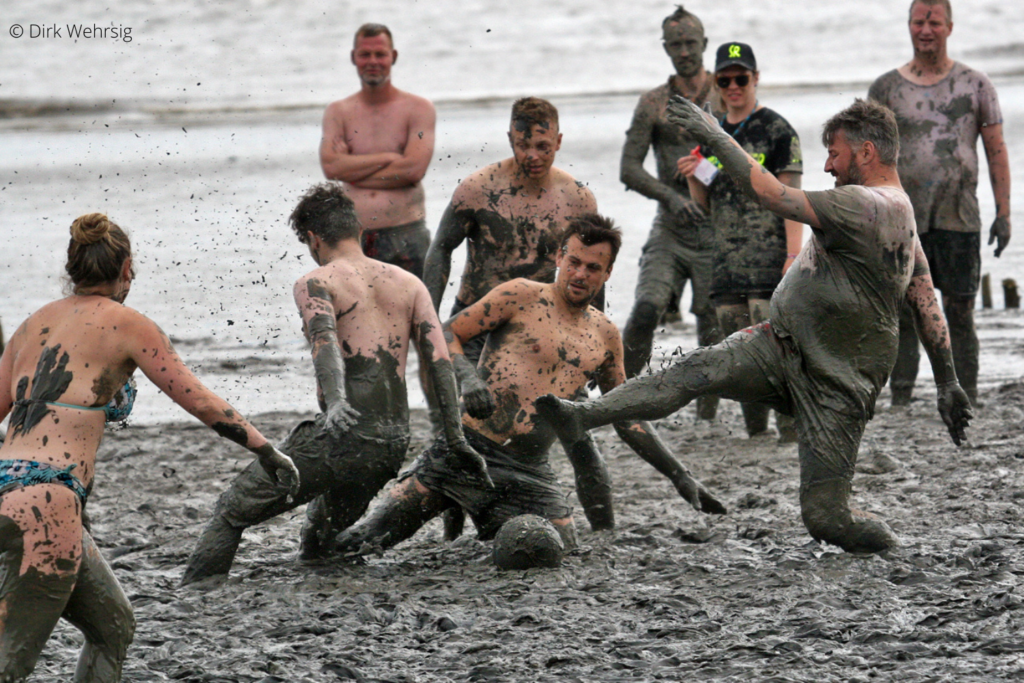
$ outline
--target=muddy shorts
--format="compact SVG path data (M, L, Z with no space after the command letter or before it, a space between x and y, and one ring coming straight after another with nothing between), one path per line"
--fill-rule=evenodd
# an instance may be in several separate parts
M440 437L402 474L402 480L414 474L418 481L432 491L445 495L464 509L474 521L481 540L490 540L507 520L523 514L535 514L550 520L563 519L571 516L572 511L547 459L546 452L541 458L525 459L465 426L464 433L471 446L485 458L495 488L489 490L477 479L471 477L450 462L444 436Z
M62 617L77 627L87 637L81 660L89 662L88 680L120 680L121 667L134 634L135 622L130 604L119 583L87 532L83 530L82 558L77 574L43 574L32 568L20 575L23 551L23 532L13 520L0 515L0 600L7 607L0 630L0 680L21 681L29 675L56 624Z
M851 481L862 435L869 415L829 377L817 377L808 373L801 353L792 338L776 336L768 320L730 335L725 341L710 347L700 347L686 354L666 371L666 380L679 383L701 395L712 394L736 401L761 403L782 413L796 417L801 471L801 488L829 480Z
M981 232L964 232L934 229L920 235L920 241L929 265L934 286L945 296L964 297L974 297L978 292L980 281L981 253Z
M709 242L707 248L703 248L704 239L691 239L680 232L683 228L677 225L659 209L650 234L642 252L639 275L635 292L636 302L646 301L654 305L660 316L679 296L688 280L692 288L692 301L690 312L696 315L715 315L710 299L710 292L714 255Z
M426 226L425 219L396 226L364 231L361 237L361 243L364 254L371 258L400 267L422 279L423 275L425 257L431 242L430 234Z
M305 420L296 425L278 449L290 456L299 472L300 486L298 494L289 502L286 493L270 477L256 461L250 463L217 502L218 511L232 527L243 528L257 524L322 496L313 507L339 530L351 525L363 514L374 497L399 471L405 459L409 441L408 425L384 426L379 425L357 426L338 436L323 433L324 415L320 414L314 420Z

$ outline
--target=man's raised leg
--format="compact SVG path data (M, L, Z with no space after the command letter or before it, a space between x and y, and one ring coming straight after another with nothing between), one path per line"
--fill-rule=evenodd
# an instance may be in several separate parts
M657 373L633 378L598 399L577 403L549 395L536 400L537 412L552 424L561 439L572 443L579 440L585 431L610 423L637 420L658 420L669 416L699 396L711 394L738 401L756 401L778 404L781 398L755 358L766 354L757 348L765 342L771 343L769 326L765 323L739 333L714 346L697 348L683 355L681 359Z

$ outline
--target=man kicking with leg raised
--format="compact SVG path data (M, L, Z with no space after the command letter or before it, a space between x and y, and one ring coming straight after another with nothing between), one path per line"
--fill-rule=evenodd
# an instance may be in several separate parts
M692 351L660 373L634 379L602 398L575 405L556 393L539 399L536 408L563 439L572 439L595 426L627 419L657 419L666 417L699 396L713 393L732 400L759 402L798 417L801 517L813 537L855 552L876 552L899 544L886 523L850 509L851 483L861 435L897 357L899 309L906 298L914 310L919 333L931 360L938 391L938 409L955 443L961 444L971 413L968 397L957 382L946 325L936 300L927 264L916 233L913 209L895 171L900 143L893 112L876 103L859 100L826 122L822 136L829 153L824 170L836 177L836 189L811 193L784 186L741 149L714 119L686 100L675 98L670 106L670 118L713 151L732 178L756 201L785 218L811 225L813 234L771 298L769 320L736 333L720 344Z

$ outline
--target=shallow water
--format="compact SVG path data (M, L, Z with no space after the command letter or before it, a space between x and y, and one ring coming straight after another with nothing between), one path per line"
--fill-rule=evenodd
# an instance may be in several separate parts
M660 25L675 3L658 0L615 0L599 3L576 0L522 0L512 4L479 0L415 2L288 0L182 0L168 4L137 0L6 0L0 30L0 99L24 98L109 104L135 102L157 109L184 107L269 107L328 102L359 87L348 59L354 29L366 21L384 22L392 28L400 55L395 82L435 100L639 91L664 81L668 64L660 45ZM867 82L910 57L906 3L874 0L843 4L776 0L692 0L684 4L704 21L709 42L709 63L719 43L740 39L754 46L766 82L787 84ZM955 5L955 32L950 44L951 54L991 73L1021 72L1024 4L997 0L959 0ZM131 29L131 43L111 38L73 41L66 36L68 23ZM29 38L32 24L62 28L63 38ZM14 22L24 25L27 35L16 40L7 33Z
M139 274L127 303L155 319L174 338L182 355L206 383L244 412L315 409L312 369L291 298L291 283L315 266L285 220L303 190L321 178L316 152L319 138L319 110L213 116L179 115L161 122L117 114L35 119L30 130L0 128L0 204L8 243L0 262L0 289L11 294L0 299L0 318L9 334L24 317L59 294L67 227L78 214L100 209L130 231L134 242ZM639 256L654 214L655 203L625 189L618 180L619 153L635 102L634 96L559 99L564 140L556 163L592 187L601 211L615 218L625 231L624 244L608 287L608 306L612 321L624 326L631 306ZM458 182L471 171L506 156L507 103L441 106L435 159L426 178L428 224L434 227ZM816 137L821 123L862 91L769 90L761 99L793 122L804 144L806 189L826 189L833 179L822 172L825 154ZM1016 317L992 314L1000 326L989 330L982 315L982 382L1024 376ZM1013 123L1024 120L1024 80L999 82L1014 177L1024 178L1024 127ZM992 273L996 308L1003 307L998 282L1024 273L1024 240L1015 239L1000 260L984 249L983 271ZM184 414L144 381L133 420L142 423L178 419ZM669 327L656 341L662 353L695 345L693 327ZM995 212L984 179L980 191L983 223L988 226ZM411 378L412 405L425 405L416 380ZM465 249L459 249L453 262L453 278L460 276ZM1024 205L1021 182L1016 184L1013 204ZM450 310L452 293L442 306L442 317ZM922 365L922 382L930 376L926 362Z

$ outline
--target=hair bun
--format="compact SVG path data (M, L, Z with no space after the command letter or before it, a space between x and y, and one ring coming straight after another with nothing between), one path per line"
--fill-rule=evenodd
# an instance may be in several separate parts
M98 242L107 236L113 224L104 213L92 213L80 216L71 225L70 232L73 241L83 245L89 245Z

